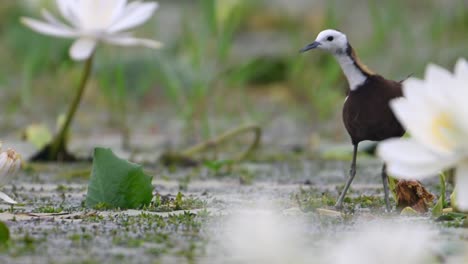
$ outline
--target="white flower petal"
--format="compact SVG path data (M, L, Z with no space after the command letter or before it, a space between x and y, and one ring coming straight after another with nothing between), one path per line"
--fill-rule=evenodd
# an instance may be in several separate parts
M0 155L0 187L5 185L7 184L9 180L8 173L8 166L7 168L8 157L6 153L7 152L1 152Z
M440 163L419 165L398 163L387 163L387 171L390 175L400 179L411 180L420 180L437 175L444 170L450 168L450 166L445 166L445 164Z
M142 1L138 0L140 1L133 1L128 4L122 11L120 15L122 16L118 17L116 18L119 19L120 19L124 17L125 15L130 13L137 9L142 3Z
M121 7L122 1L120 0L80 0L79 5L78 12L81 23L81 29L86 32L101 32L105 31L115 22L114 19L119 16L119 14L123 12L123 7Z
M416 78L410 77L412 78L409 78L403 82L403 89L404 97L408 99L409 100L419 99L422 92L423 93L425 89L425 82L422 80Z
M104 41L108 43L117 45L126 46L143 46L145 47L157 49L162 47L163 45L162 43L157 41L146 39L142 39L136 38L129 36L123 35L119 35L121 36L113 36L105 38Z
M468 63L465 59L461 58L459 58L455 65L454 72L456 78L463 83L468 83ZM464 88L467 89L468 89L468 87Z
M425 75L425 79L426 83L430 84L430 86L440 87L444 87L449 83L453 82L453 78L452 73L451 73L447 70L446 69L434 64L429 64L426 69Z
M1 170L1 175L5 184L9 182L15 175L16 177L16 165L15 165L13 160L9 158L7 158L5 163L2 165Z
M115 0L117 1L114 7L112 19L112 21L116 21L119 17L121 17L125 10L125 8L127 5L127 0Z
M440 146L436 144L432 136L431 129L432 116L437 113L433 113L427 108L431 108L428 101L425 105L421 103L417 105L411 102L405 98L398 98L390 101L390 106L394 113L396 117L400 122L404 126L411 136L422 144L434 151L442 153L447 155L447 149Z
M0 191L0 199L10 204L17 204L17 202L4 193Z
M413 139L391 139L382 142L379 144L377 152L387 165L388 172L397 177L407 179L419 179L435 175L443 170L454 166L460 158L453 156L442 156L438 155L421 145Z
M70 54L73 59L78 60L83 60L90 57L96 47L97 43L102 40L111 43L125 46L138 45L153 48L161 48L161 43L153 40L133 38L125 33L115 34L117 32L123 31L142 24L147 21L158 7L157 2L152 2L134 1L130 3L126 0L56 0L57 6L65 20L65 24L61 19L58 19L46 10L42 10L42 15L47 22L37 20L29 18L21 18L22 22L27 26L43 34L67 38L78 38L70 49Z
M95 49L97 45L97 41L93 39L87 38L81 38L75 41L70 49L70 56L75 60L85 60L89 58L91 56Z
M456 195L456 203L459 208L463 211L468 211L468 163L466 162L462 162L456 169L456 173L455 177L456 183L455 187Z
M468 62L464 59L459 59L456 64L454 70L457 83L456 85L447 91L448 95L450 98L451 102L450 106L453 114L458 117L456 119L462 129L468 134L468 105L466 102L466 98L468 98Z
M154 2L155 3L140 3L139 5L132 8L128 8L123 12L125 12L112 26L108 28L107 32L111 33L115 33L115 32L127 30L134 27L138 26L146 22L151 17L158 7L158 4Z
M79 27L80 25L79 17L77 15L78 10L78 6L77 1L73 0L56 0L57 5L59 10L62 15L62 17L68 21L68 22L74 26Z
M434 114L439 112L440 104L436 103L432 96L430 95L428 86L431 86L427 82L414 78L410 78L403 83L403 89L404 99L408 100L413 107L418 109L426 115Z
M389 139L382 142L378 145L377 152L380 157L384 160L387 161L403 163L411 163L418 164L431 163L440 159L440 156L430 150L413 139L408 139L404 138L400 139L395 138L393 139Z
M6 184L14 177L15 177L21 166L21 159L20 155L13 150L12 149L8 149L5 151L0 153L0 187L5 185Z
M46 35L49 35L57 37L68 38L72 38L77 36L77 33L72 30L68 29L52 24L47 23L37 20L29 18L23 17L22 16L21 21L22 23L35 31Z
M60 21L56 18L48 11L46 9L42 9L41 12L42 15L45 20L51 24L52 24L67 30L73 31L73 29L68 26Z
M424 81L412 78L404 82L404 96L410 100L412 104L415 104L419 107L425 106L430 106L429 110L430 112L433 107L436 112L450 104L450 97L447 93L447 90L452 89L457 86L456 81L452 74L442 67L433 64L429 64L426 70Z

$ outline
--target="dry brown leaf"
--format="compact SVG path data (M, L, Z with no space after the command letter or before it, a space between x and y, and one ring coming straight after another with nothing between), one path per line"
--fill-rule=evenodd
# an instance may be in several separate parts
M395 188L397 199L397 207L400 211L407 207L411 207L416 211L420 213L424 213L428 211L429 205L436 197L428 191L419 181L409 180L399 180Z

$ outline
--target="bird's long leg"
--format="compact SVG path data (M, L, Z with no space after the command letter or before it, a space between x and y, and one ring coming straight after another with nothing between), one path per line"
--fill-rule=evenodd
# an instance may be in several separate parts
M389 191L388 180L388 176L386 170L386 166L384 163L382 170L382 178L384 190L384 196L386 207L387 212L390 212L391 210L391 208L389 200Z
M350 174L348 179L343 190L340 195L338 200L335 206L338 209L342 209L343 202L347 192L351 184L354 179L356 172L356 162L358 146L358 143L357 143L352 146L354 146L352 164L351 162Z

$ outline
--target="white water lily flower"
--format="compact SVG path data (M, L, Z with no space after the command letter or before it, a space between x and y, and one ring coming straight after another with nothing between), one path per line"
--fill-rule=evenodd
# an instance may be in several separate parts
M76 60L84 60L89 58L93 53L98 43L103 42L117 45L128 46L138 45L153 48L159 48L163 45L157 41L146 39L134 38L127 30L143 24L151 17L158 7L157 2L146 2L136 1L127 3L127 0L56 0L57 6L66 24L55 17L46 10L42 10L42 15L45 21L41 21L34 19L25 17L21 18L22 23L34 30L42 34L65 38L77 38L70 50L70 56Z
M0 187L2 187L8 183L18 172L21 166L21 156L17 152L12 149L8 149L5 151L0 153ZM0 191L0 198L6 202L12 204L18 203L4 193Z
M404 179L421 179L428 176L435 175L444 170L452 167L456 167L456 181L457 203L462 210L468 210L468 63L461 58L456 64L453 74L438 66L428 65L424 80L411 78L403 84L404 97L396 99L391 102L392 109L398 119L411 135L411 139L392 139L384 141L379 145L378 154L387 164L388 171L395 176Z

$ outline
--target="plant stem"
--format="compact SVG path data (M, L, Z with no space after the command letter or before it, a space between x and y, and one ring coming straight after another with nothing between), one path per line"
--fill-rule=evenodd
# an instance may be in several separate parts
M66 150L66 141L65 139L72 121L79 105L82 97L91 72L93 62L94 54L92 54L85 62L83 70L83 74L76 93L71 105L67 113L65 121L62 126L59 132L55 138L52 142L51 146L51 150L49 154L49 159L53 160L57 159L58 153L61 150Z
M228 131L221 135L215 138L200 143L181 152L181 155L185 157L191 157L197 153L202 152L208 149L216 147L242 134L249 132L254 132L254 138L252 143L246 151L241 153L236 157L233 158L234 161L241 161L247 157L257 148L260 143L262 132L261 128L257 125L253 124L240 126Z

